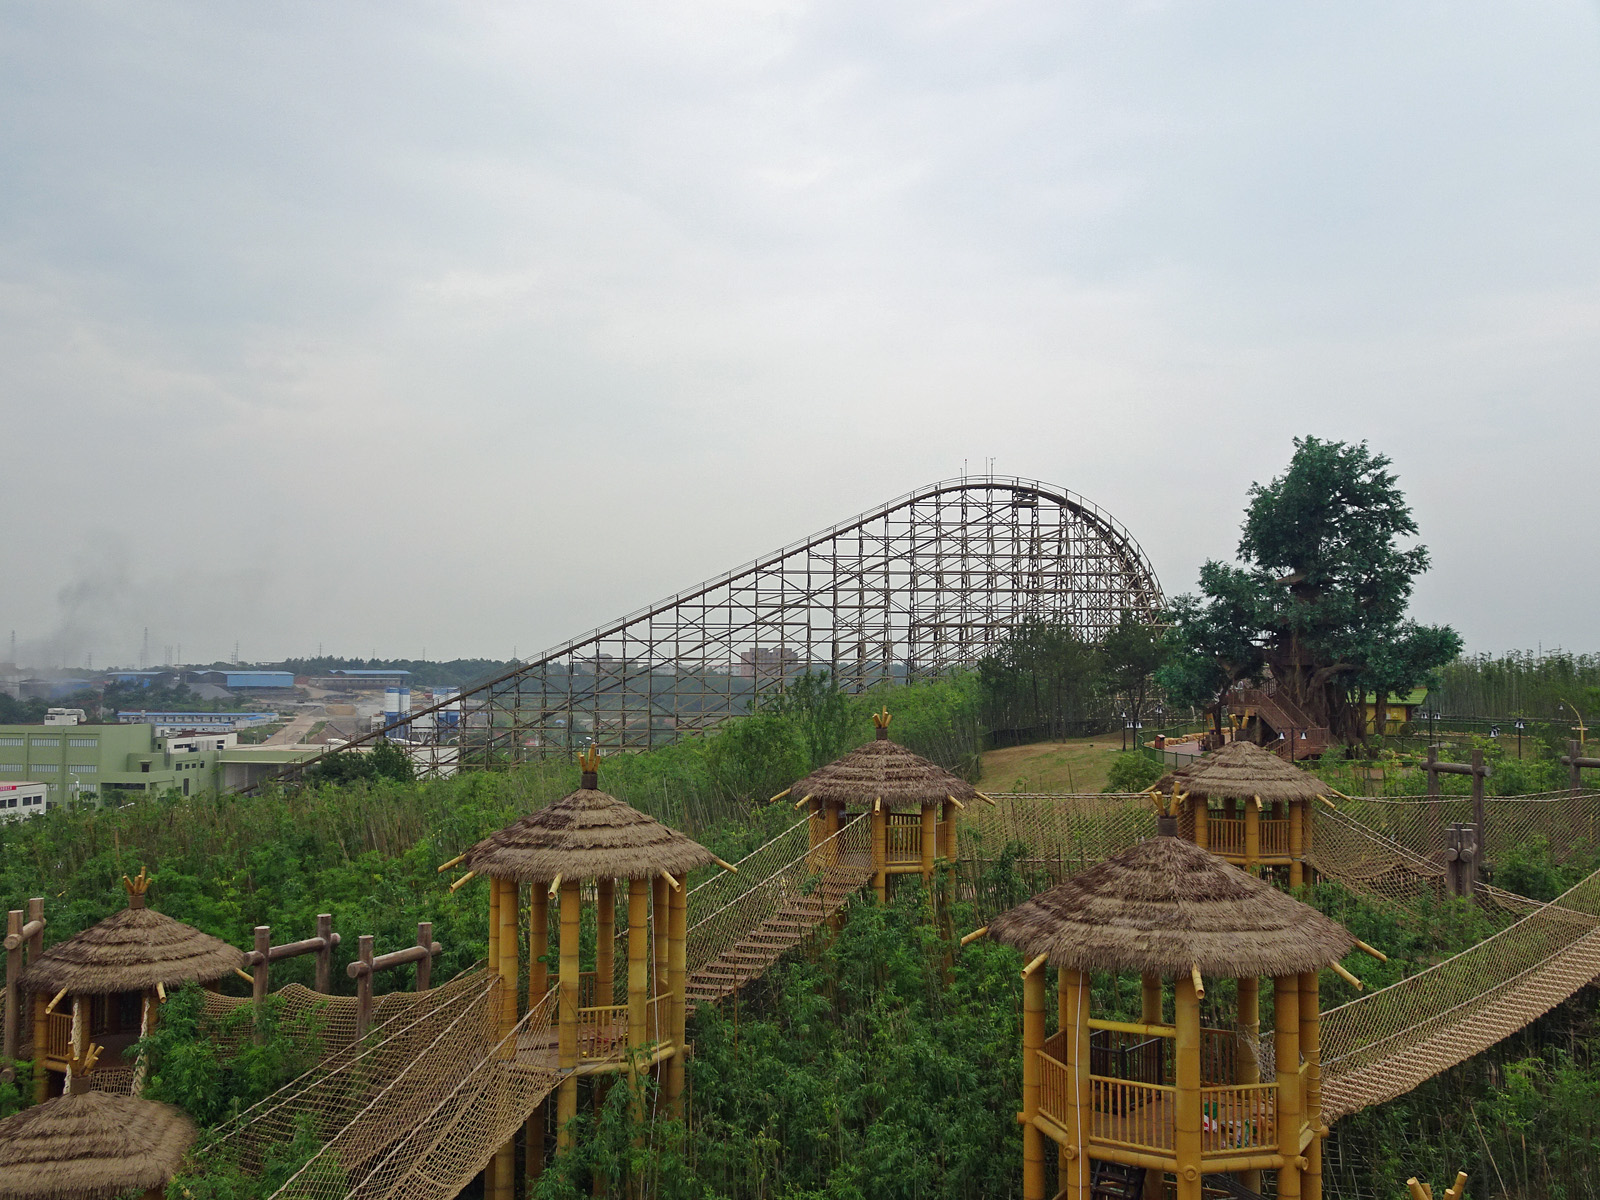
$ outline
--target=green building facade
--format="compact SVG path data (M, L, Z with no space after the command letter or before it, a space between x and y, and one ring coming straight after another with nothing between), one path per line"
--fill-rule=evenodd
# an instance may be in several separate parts
M222 779L220 738L191 735L157 738L153 724L82 725L0 725L0 782L40 782L49 786L47 803L50 808L75 799L88 803L118 804L173 788L186 795L217 789Z

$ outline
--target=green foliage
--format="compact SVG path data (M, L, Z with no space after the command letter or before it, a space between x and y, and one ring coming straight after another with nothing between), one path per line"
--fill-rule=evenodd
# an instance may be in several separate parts
M1405 618L1414 580L1429 564L1425 548L1400 544L1418 531L1387 458L1359 445L1300 438L1287 472L1264 485L1253 485L1238 550L1241 567L1208 561L1200 572L1200 597L1178 597L1169 610L1173 649L1184 660L1162 682L1191 696L1209 682L1221 688L1267 671L1312 718L1346 741L1359 741L1362 729L1351 699L1361 690L1393 692L1417 686L1460 652L1460 637L1448 627L1421 626Z
M1501 719L1516 715L1557 722L1564 728L1574 723L1573 703L1586 721L1595 721L1600 728L1600 654L1574 654L1558 649L1543 652L1515 651L1499 656L1487 654L1460 657L1440 668L1431 698L1442 712L1455 716Z
M984 720L991 730L1008 734L1008 740L1052 740L1082 733L1087 723L1105 716L1100 692L1102 663L1093 646L1081 641L1068 625L1031 619L1012 629L998 647L979 662L978 675L984 694Z
M1168 654L1166 639L1156 627L1139 619L1131 611L1123 610L1115 627L1106 637L1101 647L1101 660L1105 687L1126 709L1129 717L1138 721L1145 715L1157 673L1166 661Z
M0 1119L14 1114L31 1103L33 1063L29 1060L16 1060L12 1065L15 1077L10 1083L0 1079Z
M217 1022L204 1015L204 990L192 983L168 995L158 1027L136 1044L135 1052L146 1055L151 1066L144 1096L180 1106L204 1126L214 1126L238 1114L310 1068L318 1060L321 1046L316 1019L308 1017L286 1022L279 999L269 995L258 1024L253 1006L243 1006Z
M1101 790L1106 793L1129 793L1145 791L1163 775L1163 769L1147 755L1135 751L1117 754L1109 770L1107 785Z
M313 764L306 772L308 782L315 784L348 784L357 782L383 780L403 783L412 781L415 777L414 766L402 748L387 740L381 740L367 752L339 751Z

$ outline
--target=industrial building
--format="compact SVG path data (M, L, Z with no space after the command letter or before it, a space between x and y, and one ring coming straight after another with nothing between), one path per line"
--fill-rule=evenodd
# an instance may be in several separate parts
M281 747L263 755L261 748L236 745L233 733L160 734L152 723L60 726L0 725L0 786L29 783L45 785L48 808L73 800L117 805L172 789L186 796L219 790L261 777L268 762L274 767L319 753L322 747Z
M178 711L118 710L117 717L119 722L125 724L150 724L155 726L158 733L173 731L229 732L253 726L273 723L279 720L279 714L273 711L257 712L227 712L219 713Z

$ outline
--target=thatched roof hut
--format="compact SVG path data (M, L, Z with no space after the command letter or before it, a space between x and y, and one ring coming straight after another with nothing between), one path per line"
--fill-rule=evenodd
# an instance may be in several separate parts
M480 841L467 852L462 861L474 873L521 882L550 882L558 875L568 880L605 878L620 879L652 878L665 871L681 879L687 872L716 860L711 852L686 836L597 788L594 772L584 772L580 789Z
M918 810L925 806L941 805L949 796L965 803L978 795L973 785L887 738L886 721L877 725L877 738L803 778L788 789L791 796L847 805L870 805L878 798L889 810Z
M129 906L79 934L52 947L24 972L21 982L31 991L52 994L64 988L71 994L99 994L148 990L157 986L176 987L189 982L209 983L245 965L245 953L224 941L145 907L146 877L142 871L137 880L124 880L129 889Z
M1342 958L1357 942L1342 926L1275 888L1177 837L1157 836L1110 857L993 920L988 927L990 938L1019 949L1029 958L1045 953L1051 965L1081 970L1114 970L1166 976L1186 974L1196 965L1204 975L1233 977L1276 976L1319 969Z
M1297 800L1310 801L1329 794L1331 789L1314 776L1287 763L1276 755L1247 741L1236 741L1164 776L1155 786L1169 792L1175 784L1179 791L1209 798L1246 800L1257 796L1265 803Z
M94 1091L55 1098L0 1121L0 1200L110 1200L129 1191L165 1188L197 1134L190 1119L170 1105Z

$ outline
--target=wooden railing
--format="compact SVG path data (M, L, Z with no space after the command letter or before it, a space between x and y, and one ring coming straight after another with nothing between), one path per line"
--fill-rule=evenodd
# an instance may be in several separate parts
M886 836L886 864L895 865L920 864L922 855L922 830L920 813L888 813L887 817Z
M1290 851L1288 820L1260 820L1259 851L1261 855L1279 856L1288 855Z
M1207 823L1207 841L1209 850L1219 855L1231 855L1243 856L1245 852L1245 822L1241 819L1210 817Z
M1066 1124L1066 1114L1071 1102L1071 1080L1065 1065L1048 1054L1039 1054L1041 1077L1040 1110L1043 1114L1061 1124Z
M65 1062L69 1058L71 1047L72 1017L71 1012L51 1012L46 1015L46 1043L44 1051L45 1057Z
M1173 1144L1173 1086L1091 1076L1092 1136L1094 1140L1141 1150L1170 1151Z
M578 1043L580 1060L619 1059L626 1055L629 1032L629 1005L624 1003L605 1006L586 1006L578 1009ZM647 1043L662 1040L669 1033L667 1019L671 997L669 992L651 998L647 1001L645 1013L646 1020L645 1039Z
M1202 1087L1201 1092L1202 1118L1202 1154L1215 1156L1253 1149L1276 1150L1277 1083L1270 1082L1222 1087Z

